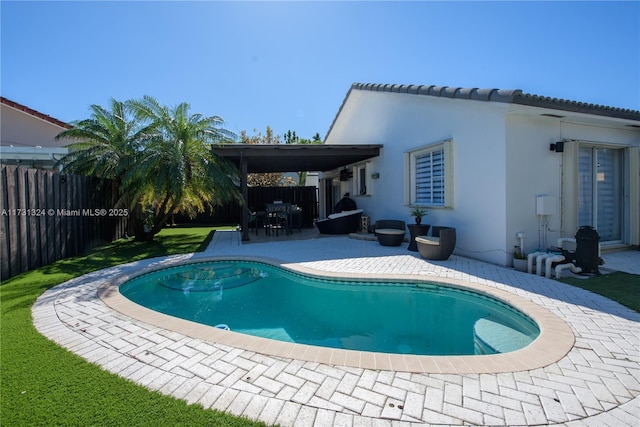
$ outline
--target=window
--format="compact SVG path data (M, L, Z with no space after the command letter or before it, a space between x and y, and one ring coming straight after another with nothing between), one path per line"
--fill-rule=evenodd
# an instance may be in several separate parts
M353 184L353 194L358 195L367 195L371 193L368 190L367 169L368 169L366 164L362 164L354 167L353 170L353 175L354 179Z
M405 205L418 205L440 207L452 207L452 140L447 140L418 148L405 153Z

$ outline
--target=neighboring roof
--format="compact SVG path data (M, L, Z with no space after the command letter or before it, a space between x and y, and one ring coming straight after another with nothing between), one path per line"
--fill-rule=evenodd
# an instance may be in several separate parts
M327 134L330 133L352 90L362 90L378 92L390 92L459 99L508 103L572 112L640 121L640 111L585 103L524 93L519 89L506 90L502 89L491 89L469 88L428 85L371 84L353 83L342 104Z
M23 105L14 101L12 101L4 97L0 97L0 103L4 104L13 108L19 110L28 114L46 121L61 127L68 129L72 128L72 125L30 108Z
M247 173L285 172L308 171L327 171L336 169L374 157L378 156L382 145L367 144L369 145L317 144L247 144L236 143L212 145L212 152L235 163L239 168L241 159L247 160Z

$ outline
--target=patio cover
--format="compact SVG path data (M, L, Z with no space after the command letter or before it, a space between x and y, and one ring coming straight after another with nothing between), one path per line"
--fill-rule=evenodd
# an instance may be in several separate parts
M336 169L374 157L379 155L382 145L374 144L355 144L351 145L335 144L326 145L322 144L240 144L233 143L212 145L212 152L221 157L228 159L238 167L241 173L241 188L244 201L248 199L247 180L247 173L314 171L322 172ZM243 206L242 228L243 232L242 241L250 240L248 230L248 210L246 202Z
M381 145L364 145L312 144L308 145L302 144L220 144L211 146L213 153L230 160L240 168L242 160L247 161L247 173L315 171L323 172L339 168L349 164L356 163L379 155Z

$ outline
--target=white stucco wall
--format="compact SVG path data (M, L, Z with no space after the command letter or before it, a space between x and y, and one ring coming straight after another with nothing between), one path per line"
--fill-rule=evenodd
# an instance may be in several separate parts
M373 221L380 219L401 219L412 224L413 219L404 203L404 153L409 150L448 139L453 139L453 205L451 209L431 208L423 223L456 227L458 239L456 253L500 264L506 263L505 244L506 236L505 135L504 114L507 105L501 104L385 92L377 92L353 90L326 140L326 144L384 144L381 155L371 161L370 171L380 173L380 178L370 181L370 197L351 196Z
M575 221L568 221L567 217L575 217L575 212L566 212L570 209L575 209L576 200L575 189L563 182L577 179L571 176L563 176L563 162L578 162L571 150L571 145L577 143L569 141L565 143L565 153L550 152L549 145L558 141L569 140L579 141L623 147L638 147L640 143L640 132L628 126L614 126L615 121L583 116L566 117L561 119L541 116L539 110L532 114L510 113L506 116L507 138L506 150L507 156L507 204L506 245L507 249L518 243L517 232L525 232L525 251L530 252L541 248L546 234L546 247L555 246L559 237L574 237L577 230ZM545 195L550 197L553 209L546 226L540 226L540 218L536 213L536 196ZM630 209L627 215L638 217L638 204L640 204L640 194L634 194L632 189L640 187L640 177L637 170L627 170L631 180L637 181L629 186L628 196L635 209ZM637 244L637 226L631 219L632 228L625 237L626 244ZM631 163L624 167L629 168Z
M554 230L546 234L547 244L555 244L559 235L560 219L561 176L562 154L550 151L550 144L560 140L561 127L558 120L546 117L515 114L508 114L506 120L507 133L506 142L507 198L509 202L507 206L506 238L505 245L508 252L512 252L515 245L520 242L515 236L519 231L525 234L524 241L526 253L535 251L543 245L544 237L540 231L540 219L536 210L536 196L547 196L554 210L553 214L545 218L549 222L545 228Z
M65 128L52 123L11 107L4 104L0 104L0 145L4 146L27 147L62 147L72 142L68 140L62 140L56 141L55 138Z
M550 152L549 145L557 141L580 140L629 147L630 200L628 244L637 244L640 239L640 150L640 130L629 125L630 121L562 111L563 118L544 116L558 111L513 104L456 99L354 89L350 93L324 143L331 144L384 144L380 156L369 161L367 174L378 173L380 178L368 181L367 196L354 195L352 182L341 182L341 195L348 191L370 219L401 219L408 223L413 223L404 199L405 172L404 167L404 152L449 139L453 140L453 206L449 208L431 208L423 223L456 227L458 239L455 253L503 265L509 265L519 232L525 233L525 252L556 244L558 237L574 237L576 229L566 220L577 186L567 191L566 179L566 161L577 162L577 154ZM536 210L536 196L547 196L546 203L550 210L543 227ZM566 151L570 151L572 142L566 142Z

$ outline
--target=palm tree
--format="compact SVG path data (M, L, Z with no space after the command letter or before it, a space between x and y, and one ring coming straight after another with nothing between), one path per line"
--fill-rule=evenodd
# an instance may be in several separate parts
M123 203L132 208L138 202L132 198L130 189L136 185L131 182L126 182L125 177L131 178L129 172L139 160L141 149L151 129L141 123L133 117L127 105L112 98L110 102L110 110L98 105L90 105L91 115L88 119L72 122L73 127L58 134L55 139L67 138L76 141L68 146L69 152L57 163L68 173L100 177L102 183L107 179L116 181L121 197L118 203Z
M97 105L92 105L90 118L72 123L74 127L60 133L57 138L69 138L77 141L69 146L69 153L58 162L66 172L94 176L115 181L121 194L118 203L129 207L132 212L139 204L144 208L143 213L151 211L136 228L136 238L153 238L173 213L182 212L191 216L232 199L241 200L240 192L235 184L238 180L238 172L234 166L213 154L210 149L210 144L233 138L233 133L219 127L223 122L219 116L204 117L199 114L189 115L189 104L183 103L172 109L162 106L154 99L147 96L142 99L123 102L111 99L110 110ZM143 225L148 226L148 231L143 233Z
M236 167L211 153L210 144L224 141L233 138L233 133L221 128L223 121L219 116L206 117L200 114L189 115L189 104L184 102L172 108L160 105L154 98L147 96L140 100L132 100L127 103L139 121L149 123L153 130L144 145L144 152L132 173L136 180L142 182L137 194L144 206L153 208L153 221L148 224L150 238L160 231L174 213L181 212L193 216L197 213L234 199L241 202L242 198L236 184L238 180L238 173Z
M300 144L304 145L315 144L322 144L322 141L318 132L315 134L311 140L303 138L299 138L295 131L288 130L284 136L285 144ZM308 173L308 171L297 171L298 177L298 186L305 186Z

